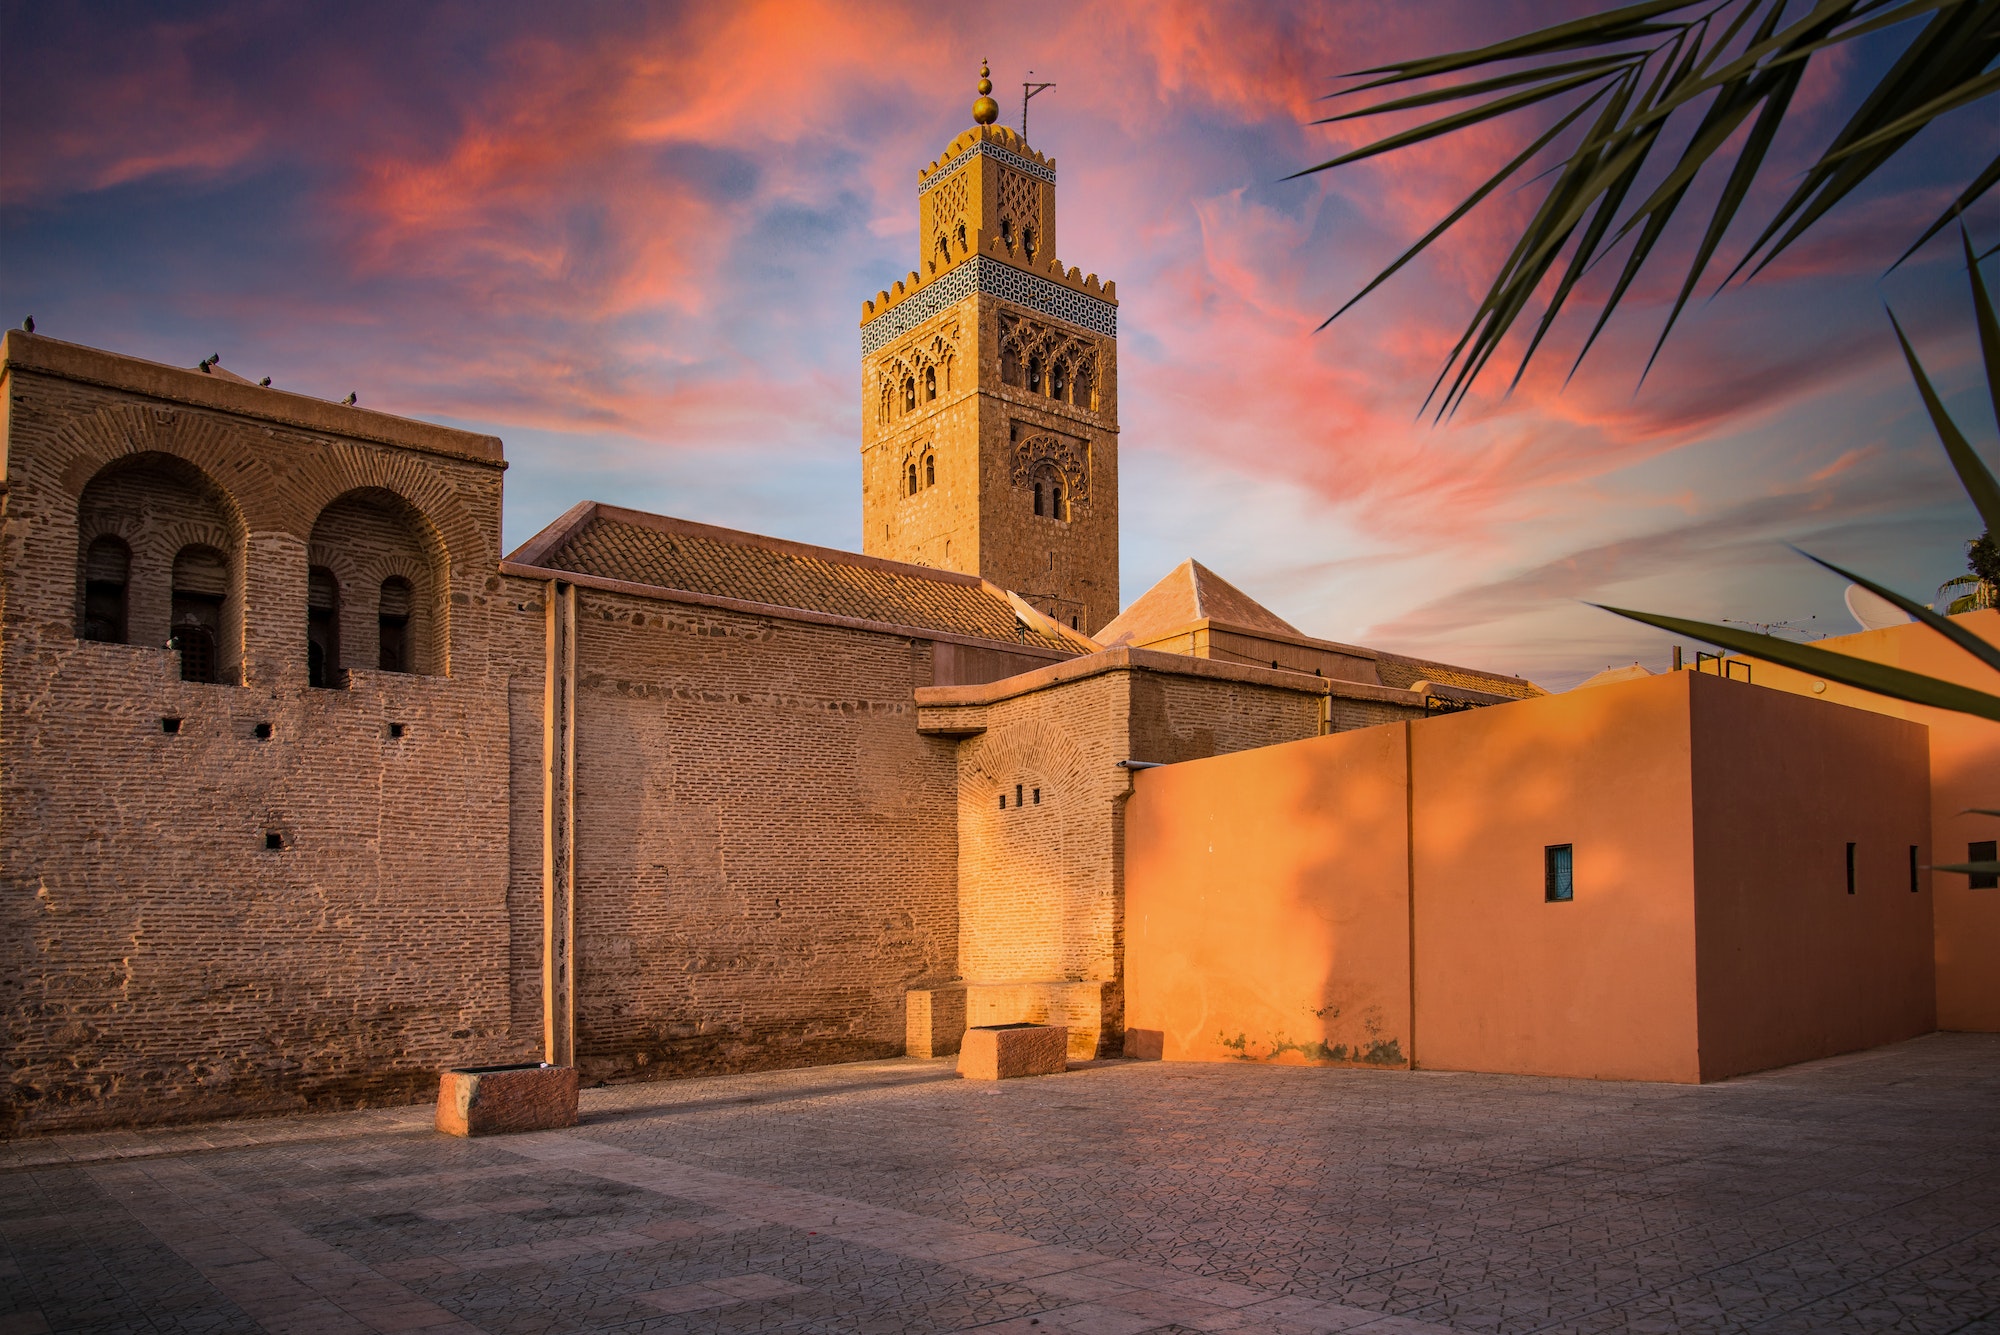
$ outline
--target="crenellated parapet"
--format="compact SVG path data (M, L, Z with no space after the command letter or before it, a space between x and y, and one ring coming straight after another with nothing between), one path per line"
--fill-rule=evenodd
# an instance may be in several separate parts
M918 171L918 188L920 196L975 155L985 155L1018 168L1052 186L1056 180L1056 160L1037 152L1013 129L999 125L975 125L955 138L939 157Z

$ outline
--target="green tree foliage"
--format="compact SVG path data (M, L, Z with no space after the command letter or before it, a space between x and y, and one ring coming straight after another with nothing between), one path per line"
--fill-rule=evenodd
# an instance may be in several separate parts
M1431 85L1328 118L1322 124L1473 101L1300 172L1303 176L1383 154L1546 103L1562 112L1550 126L1330 317L1328 324L1389 278L1508 181L1526 172L1546 182L1539 206L1499 269L1430 392L1442 416L1461 402L1509 332L1546 288L1541 313L1514 377L1517 382L1586 271L1630 238L1623 265L1576 360L1579 365L1661 240L1703 169L1733 158L1652 355L1663 344L1757 180L1811 60L1848 42L1908 25L1909 42L1802 176L1722 282L1763 269L1901 151L1930 121L2000 90L2000 0L1645 0L1480 48L1360 70L1365 82L1333 96L1348 97L1416 84ZM1951 205L1921 228L1897 264L2000 181L2000 157L1973 172ZM1564 157L1551 171L1538 166L1552 146Z

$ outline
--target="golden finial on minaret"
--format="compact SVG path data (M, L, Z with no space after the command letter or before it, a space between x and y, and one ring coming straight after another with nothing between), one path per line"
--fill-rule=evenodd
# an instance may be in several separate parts
M977 124L988 125L996 122L999 111L998 103L990 96L993 87L990 77L990 69L983 59L977 91L980 95L973 104L972 110L973 118Z

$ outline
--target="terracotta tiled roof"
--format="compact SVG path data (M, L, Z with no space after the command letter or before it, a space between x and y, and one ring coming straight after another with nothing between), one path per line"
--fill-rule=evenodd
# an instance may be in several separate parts
M552 549L532 561L536 566L678 591L1077 653L1087 646L1023 621L1004 594L980 581L917 567L682 521L599 507Z
M1441 685L1502 695L1518 699L1535 698L1547 692L1526 679L1378 652L1377 669L1382 685L1407 688L1416 681L1428 681Z
M1142 644L1184 628L1207 618L1252 630L1297 636L1300 632L1196 560L1183 562L1133 603L1095 637L1104 645Z

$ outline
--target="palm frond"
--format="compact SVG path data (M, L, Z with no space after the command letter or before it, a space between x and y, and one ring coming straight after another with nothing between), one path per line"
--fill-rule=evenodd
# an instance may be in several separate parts
M1731 167L1646 365L1649 370L1756 185L1770 171L1769 155L1810 61L1844 44L1903 25L1916 27L1898 58L1876 80L1722 281L1753 275L1782 254L1939 118L2000 94L2000 0L1817 0L1787 23L1797 0L1650 0L1538 30L1488 46L1373 67L1337 99L1501 67L1498 71L1393 96L1327 118L1341 121L1473 101L1296 173L1301 176L1372 158L1518 112L1573 101L1554 136L1545 132L1330 316L1330 323L1433 244L1504 182L1523 172L1548 178L1540 205L1497 270L1426 400L1448 414L1462 401L1560 264L1514 375L1517 384L1589 269L1617 245L1631 243L1622 269L1576 359L1579 366L1704 172L1723 160ZM1695 119L1675 162L1642 198L1635 188L1654 152L1682 116ZM1919 246L2000 181L2000 159L1974 174L1948 210L1916 239ZM1550 172L1533 172L1533 159L1552 147L1564 156ZM1606 109L1581 128L1575 111L1603 99Z

